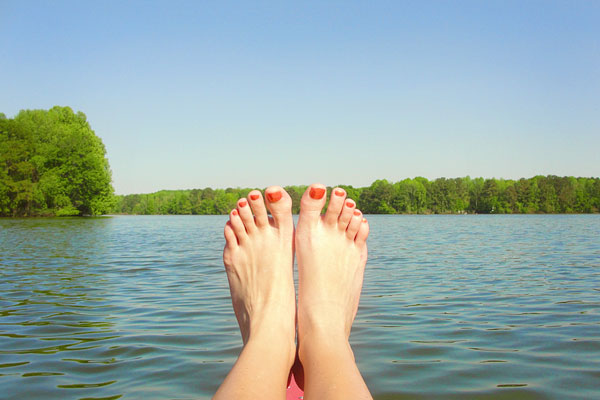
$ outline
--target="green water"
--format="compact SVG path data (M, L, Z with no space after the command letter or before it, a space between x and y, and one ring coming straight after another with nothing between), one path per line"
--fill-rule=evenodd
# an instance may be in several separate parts
M371 216L370 254L361 303L351 339L360 368L374 396L380 399L428 398L470 399L585 399L600 398L600 215L518 216ZM241 342L230 304L226 278L221 264L223 216L157 216L80 219L0 219L0 399L183 399L210 398L236 359Z

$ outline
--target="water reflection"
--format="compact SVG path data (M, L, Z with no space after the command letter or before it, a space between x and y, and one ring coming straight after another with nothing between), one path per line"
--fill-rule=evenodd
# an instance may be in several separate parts
M432 398L582 398L596 398L600 393L600 300L600 217L592 216L371 216L370 257L358 316L351 336L359 366L377 399ZM221 263L223 216L209 217L140 217L37 219L0 219L0 385L9 398L103 398L210 398L236 358L241 343Z
M107 341L118 339L120 335L115 328L115 323L104 310L111 306L107 289L107 279L95 269L96 261L106 258L106 242L111 230L111 220L107 218L87 219L68 218L64 219L34 219L2 220L0 237L2 245L2 278L0 282L0 301L3 307L0 322L0 336L7 339L0 341L0 360L6 372L21 379L3 379L2 387L17 398L66 398L66 394L59 390L79 385L66 383L77 379L77 374L91 372L71 367L64 356L68 354L80 354L85 358L104 346Z

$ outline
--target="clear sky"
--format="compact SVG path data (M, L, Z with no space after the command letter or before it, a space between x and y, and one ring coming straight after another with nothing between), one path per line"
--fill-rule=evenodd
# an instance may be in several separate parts
M537 174L600 176L600 1L317 1L313 2L147 1L0 1L0 111L11 117L21 110L66 105L85 113L97 135L104 141L118 194L153 192L162 189L249 187L311 183L367 185L376 179L398 180L414 176L437 177L477 176L503 178L530 177Z

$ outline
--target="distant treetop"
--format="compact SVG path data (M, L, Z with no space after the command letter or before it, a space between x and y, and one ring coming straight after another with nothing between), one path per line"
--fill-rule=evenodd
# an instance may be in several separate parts
M357 201L357 207L367 214L457 214L470 213L493 214L522 213L598 213L600 209L600 178L559 177L550 175L516 180L474 178L467 177L450 179L440 178L430 181L422 176L393 183L384 179L373 182L369 187L357 188L346 185L339 185L347 191L348 197ZM170 191L162 191L151 194L137 194L118 196L114 212L125 214L226 214L235 207L238 199L247 195L251 188L225 189L205 189ZM298 214L300 199L306 186L285 186L293 202L292 211Z

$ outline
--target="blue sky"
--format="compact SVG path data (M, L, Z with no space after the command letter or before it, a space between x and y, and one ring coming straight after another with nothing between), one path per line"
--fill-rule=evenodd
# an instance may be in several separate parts
M117 194L142 193L165 189L247 187L313 183L367 185L376 179L398 180L414 176L437 177L477 176L503 178L530 177L537 174L600 176L600 1L417 1L225 2L14 1L0 0L0 111L12 117L20 110L66 105L83 112L105 144Z

